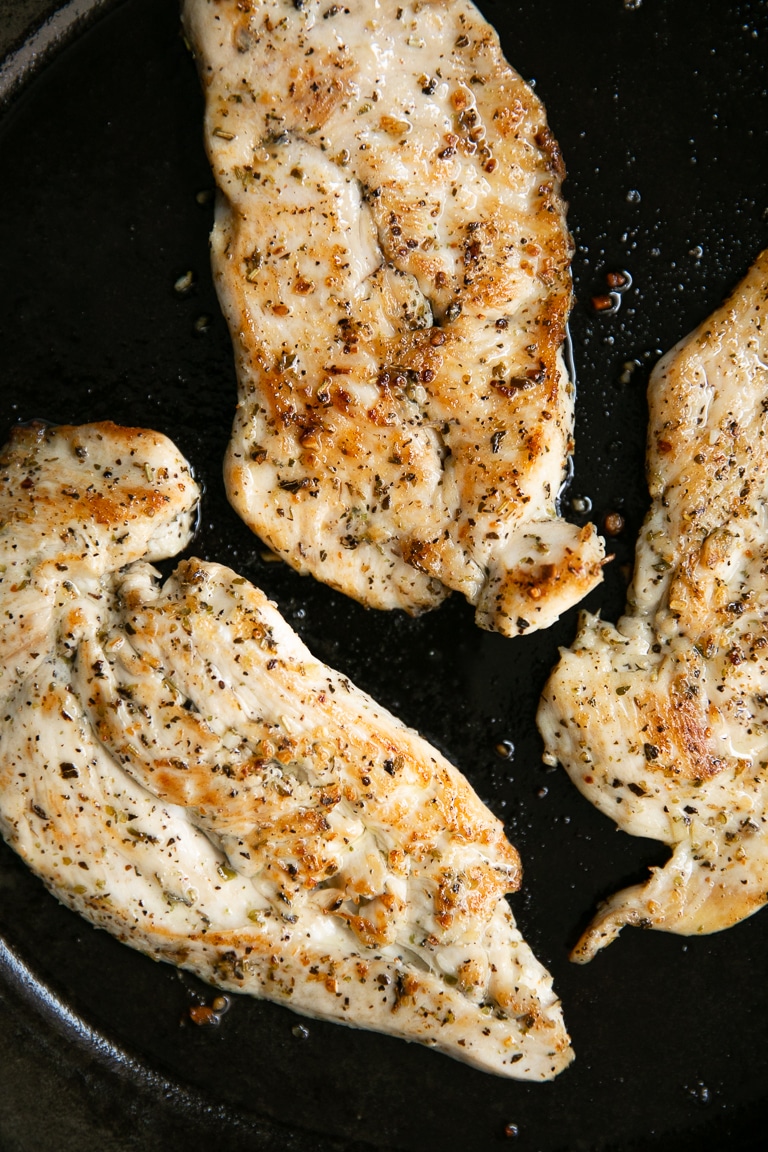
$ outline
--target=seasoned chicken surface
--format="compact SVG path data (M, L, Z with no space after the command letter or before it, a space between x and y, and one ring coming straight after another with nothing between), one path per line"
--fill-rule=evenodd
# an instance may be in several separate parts
M297 1011L421 1041L488 1071L528 1079L549 1079L573 1057L550 977L524 943L504 896L520 885L519 855L462 775L435 750L340 675L315 659L261 592L226 568L194 559L183 562L164 584L148 562L177 553L189 540L199 494L185 461L169 441L154 433L100 424L77 428L19 428L0 458L0 578L1 636L0 827L5 838L63 902L138 949L191 970L216 986L282 1002Z
M556 505L572 443L573 391L561 356L572 291L561 156L538 99L504 60L496 34L468 0L363 0L347 7L311 0L183 0L183 18L206 94L206 144L220 193L212 239L212 261L219 297L233 337L240 397L225 468L229 498L242 518L287 562L371 606L420 612L458 589L477 608L477 623L510 636L548 625L600 581L603 546L592 525L579 529L559 518Z
M686 934L707 933L731 926L760 908L768 898L768 391L768 252L764 252L725 305L659 362L651 378L648 477L653 503L638 540L635 571L626 612L616 627L586 614L573 648L564 652L544 691L538 718L548 757L561 761L580 790L626 832L665 841L672 849L671 859L645 882L618 893L601 908L576 949L574 959L588 961L628 923Z

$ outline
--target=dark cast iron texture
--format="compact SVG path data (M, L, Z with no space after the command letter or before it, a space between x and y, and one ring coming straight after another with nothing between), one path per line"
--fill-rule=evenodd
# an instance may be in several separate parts
M523 858L524 887L511 903L523 933L553 973L578 1056L553 1084L529 1085L493 1078L415 1045L308 1020L273 1005L237 996L217 1029L195 1028L187 1009L213 994L196 980L142 957L62 908L3 844L0 853L0 1150L8 1152L179 1152L206 1146L245 1150L452 1152L619 1152L763 1147L751 1134L768 1101L768 911L720 935L696 940L629 929L587 968L570 965L567 954L598 900L667 858L663 846L616 833L557 770L544 767L533 715L546 675L576 630L575 611L546 633L509 640L477 630L469 607L457 597L423 618L371 612L274 562L226 504L220 472L236 396L231 346L210 279L208 247L211 178L202 145L202 102L194 69L179 33L176 0L0 1L0 93L0 439L19 421L81 422L106 419L156 428L175 439L206 488L195 554L229 564L263 588L318 656L341 670L446 752L505 823ZM579 387L575 475L562 503L572 519L621 513L625 527L610 543L616 557L587 606L614 620L621 611L636 537L648 502L644 479L645 385L654 360L715 308L768 241L768 6L756 0L560 0L546 4L485 0L479 6L499 30L508 59L537 86L566 159L578 302L571 324ZM589 299L606 291L606 273L624 270L634 278L617 314L597 314ZM193 291L179 296L173 283L191 270ZM515 746L509 759L496 752L505 740Z

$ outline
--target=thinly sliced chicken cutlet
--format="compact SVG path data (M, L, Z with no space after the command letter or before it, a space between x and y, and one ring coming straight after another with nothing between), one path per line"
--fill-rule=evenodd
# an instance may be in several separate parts
M0 827L6 839L65 904L152 957L188 968L216 986L282 1002L300 1012L417 1040L493 1073L538 1080L554 1077L573 1056L550 977L523 941L504 896L520 886L520 860L497 821L458 771L425 741L310 653L262 593L227 568L196 560L183 561L165 584L147 561L173 555L188 543L199 494L186 463L169 441L154 433L99 424L77 428L30 427L17 430L0 460L0 598L3 611L0 750Z
M212 261L219 296L234 342L240 397L225 468L229 497L240 516L287 562L373 607L423 611L457 589L476 607L478 624L511 636L547 626L601 580L603 545L592 525L579 529L558 518L557 501L572 444L574 392L561 356L571 302L569 237L561 191L563 164L539 100L503 58L496 33L467 0L363 1L347 7L310 0L184 0L184 26L196 57L206 97L205 137L220 195L212 237Z
M768 262L765 251L725 305L659 362L651 378L648 477L653 502L639 538L627 610L616 627L586 614L573 647L565 651L544 691L538 718L548 757L561 761L580 790L623 830L669 843L673 854L665 867L653 870L649 881L619 892L602 907L575 950L574 959L588 961L628 923L686 934L708 933L734 925L768 901Z

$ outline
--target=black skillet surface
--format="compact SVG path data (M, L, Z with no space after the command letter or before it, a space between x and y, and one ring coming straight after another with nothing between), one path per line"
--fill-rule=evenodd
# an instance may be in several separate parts
M61 908L5 847L0 845L0 1148L4 1152L179 1152L211 1142L231 1150L482 1152L508 1147L526 1151L764 1148L756 1126L768 1099L768 912L714 938L692 939L630 930L586 969L569 964L567 953L598 899L667 857L661 846L619 834L575 792L561 771L545 769L533 720L537 697L560 644L573 639L575 612L544 634L509 641L476 630L468 606L456 598L425 618L370 612L262 557L262 549L227 506L219 473L236 393L229 342L211 284L206 250L211 206L196 199L212 185L201 145L201 103L194 71L178 33L175 0L73 0L40 29L52 0L0 5L2 49L14 49L0 75L6 98L0 129L0 437L18 420L81 421L104 419L149 426L170 434L193 463L207 490L195 553L230 564L267 590L317 655L338 667L444 750L506 823L524 859L524 890L512 900L522 931L554 974L578 1056L554 1084L527 1085L489 1077L415 1045L302 1019L272 1005L237 997L217 1030L183 1024L188 1007L211 993L192 979L143 958ZM605 584L588 601L614 619L623 605L627 569L644 509L645 384L652 361L716 306L768 240L768 5L756 0L593 0L589 4L486 1L480 5L500 32L508 57L537 87L568 162L578 304L571 324L579 384L576 473L564 504L589 496L597 520L616 510L626 519ZM605 291L605 273L626 268L635 280L617 315L595 315L589 297ZM173 283L191 269L195 289L179 296ZM494 751L506 739L516 746L511 760Z

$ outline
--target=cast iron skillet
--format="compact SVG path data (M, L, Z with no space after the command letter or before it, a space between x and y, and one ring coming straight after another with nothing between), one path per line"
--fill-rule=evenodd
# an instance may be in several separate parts
M183 1150L212 1140L229 1149L391 1149L447 1152L745 1148L768 1100L768 911L718 936L694 940L630 929L588 968L570 965L567 954L598 900L667 858L664 847L618 833L580 797L560 770L545 769L533 720L537 698L558 648L575 634L575 612L546 633L508 641L476 630L469 607L457 598L422 619L371 612L261 556L263 549L227 506L219 472L236 395L231 350L207 269L210 176L201 145L201 100L192 64L179 36L175 0L75 0L43 24L52 0L0 5L4 31L4 113L0 122L0 437L18 420L73 422L106 419L152 427L172 435L206 486L202 522L193 552L231 565L265 589L318 656L341 669L445 751L506 823L525 863L524 889L512 902L523 933L555 976L578 1058L553 1085L524 1085L487 1076L415 1045L302 1019L276 1006L238 997L216 1030L189 1023L188 1007L212 994L195 980L139 956L60 907L5 846L0 846L0 1148L28 1152ZM513 64L536 83L568 163L578 305L571 324L579 384L576 467L565 510L592 502L594 518L620 511L625 521L605 583L588 601L612 620L621 611L634 542L647 502L644 480L645 386L653 360L715 308L767 242L768 8L755 0L592 0L591 4L483 1ZM605 290L605 273L626 268L634 279L616 316L596 315L589 299ZM181 297L173 283L191 269L195 290ZM515 744L512 759L497 755L503 740Z

